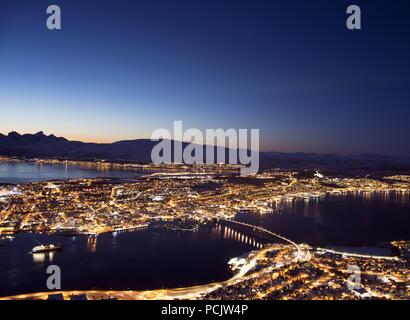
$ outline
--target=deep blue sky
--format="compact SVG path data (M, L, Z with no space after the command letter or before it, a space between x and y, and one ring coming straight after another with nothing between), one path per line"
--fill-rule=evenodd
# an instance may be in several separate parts
M183 120L185 127L210 128L260 128L263 150L347 153L367 152L410 155L410 42L410 2L405 0L367 1L348 0L248 0L151 0L137 1L72 0L66 1L0 0L0 131L36 132L41 130L74 139L98 142L147 137L156 128L172 126L174 120ZM362 10L363 30L354 33L346 28L346 9L349 4L359 4ZM51 4L59 4L62 10L62 31L46 30L46 7Z

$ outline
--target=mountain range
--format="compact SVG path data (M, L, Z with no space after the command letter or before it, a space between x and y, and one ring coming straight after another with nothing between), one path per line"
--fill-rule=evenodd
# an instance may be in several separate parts
M158 142L147 139L143 139L120 141L112 143L86 143L78 141L72 141L52 135L45 135L42 131L35 134L20 134L16 132L11 132L7 135L0 134L0 155L24 158L54 158L74 160L105 160L123 162L132 162L149 163L151 159L151 150ZM364 171L368 170L397 171L410 170L410 157L402 157L372 154L345 155L301 153L260 152L260 169L274 168L291 169L299 170L304 169L318 169L331 171L346 170ZM187 144L183 142L183 149ZM225 149L227 155L229 150Z

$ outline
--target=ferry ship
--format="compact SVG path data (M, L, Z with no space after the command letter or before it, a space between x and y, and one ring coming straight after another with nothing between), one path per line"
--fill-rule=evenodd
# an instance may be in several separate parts
M63 249L61 248L63 247L59 244L54 244L56 245L51 244L49 245L41 245L33 247L32 252L30 252L34 254L37 253L41 253L55 251Z

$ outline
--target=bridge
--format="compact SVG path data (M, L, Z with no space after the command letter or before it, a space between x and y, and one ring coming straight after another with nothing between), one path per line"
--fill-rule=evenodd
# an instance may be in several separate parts
M290 244L296 248L301 259L304 255L306 259L307 253L303 251L299 245L293 241L285 237L271 231L260 226L257 226L235 220L222 218L218 218L218 220L239 225L248 227L268 234L272 236L280 239Z

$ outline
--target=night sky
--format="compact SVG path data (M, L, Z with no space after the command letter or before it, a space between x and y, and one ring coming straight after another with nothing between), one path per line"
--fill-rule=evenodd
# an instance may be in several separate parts
M268 151L335 153L378 153L410 156L410 4L408 0L365 1L349 0L248 0L150 0L138 1L70 0L66 1L0 0L0 132L4 134L13 130L23 133L43 131L71 139L98 142L108 142L125 139L149 138L155 128L171 128L174 120L183 120L185 128L260 128L262 149ZM351 31L346 28L346 7L351 4L359 4L362 10L362 31ZM62 12L62 30L51 31L46 28L46 8L52 4L60 5Z

